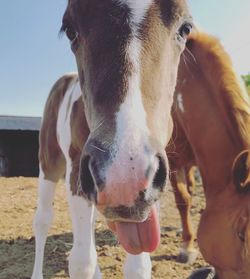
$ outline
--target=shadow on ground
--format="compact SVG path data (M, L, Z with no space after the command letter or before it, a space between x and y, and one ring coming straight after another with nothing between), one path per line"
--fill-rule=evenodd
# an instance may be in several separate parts
M29 239L19 238L11 240L0 240L0 279L29 279L31 275L35 256L35 239L33 237ZM58 276L61 278L68 278L68 266L67 257L72 246L72 233L64 233L66 234L48 236L46 244L44 263L44 279L55 278ZM117 241L113 234L108 230L103 230L96 233L96 243L99 248L103 246L113 246L117 245Z
M35 256L35 242L34 237L29 239L19 238L12 240L0 240L0 279L29 279L31 275ZM44 278L50 278L54 277L56 273L67 274L67 254L71 248L72 238L72 234L66 233L67 234L49 236L47 240L45 252L45 258L44 265L46 266L46 270L44 272ZM61 274L59 278L63 278ZM57 259L60 257L60 260Z

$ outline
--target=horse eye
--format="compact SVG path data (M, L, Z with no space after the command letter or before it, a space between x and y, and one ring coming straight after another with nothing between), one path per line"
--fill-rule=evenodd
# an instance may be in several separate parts
M180 28L178 32L180 36L184 39L186 39L191 32L192 30L192 25L189 23L184 23Z
M71 44L75 42L77 40L78 36L78 32L76 31L71 27L66 27L64 30L65 33L69 40L70 40Z

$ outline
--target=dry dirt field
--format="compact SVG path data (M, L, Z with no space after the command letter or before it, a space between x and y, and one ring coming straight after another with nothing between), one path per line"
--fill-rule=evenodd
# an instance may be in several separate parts
M34 239L32 229L32 220L36 206L37 192L37 178L21 178L0 178L0 279L28 279L31 275L34 258ZM195 269L207 265L200 255L193 266L177 263L176 258L181 241L181 237L178 233L180 226L180 219L174 201L172 189L168 188L161 201L161 244L157 251L151 255L153 265L152 278L157 279L161 278L168 279L186 279ZM72 240L71 227L65 195L65 191L63 183L59 183L54 207L55 209L55 219L49 235L46 247L44 269L44 278L49 279L69 278L67 268L67 256L72 246ZM98 259L103 275L103 279L122 278L122 265L124 253L113 235L109 231L101 218L98 218L96 225L96 239L98 255ZM194 205L192 209L193 220L196 228L204 203L202 187L198 186L193 201Z

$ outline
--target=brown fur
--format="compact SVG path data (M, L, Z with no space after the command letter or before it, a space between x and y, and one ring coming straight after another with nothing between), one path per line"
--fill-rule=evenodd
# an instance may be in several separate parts
M56 82L51 91L48 98L45 106L42 124L40 132L39 147L39 160L46 179L56 182L62 177L64 176L65 170L65 159L62 153L57 141L56 128L57 122L58 112L61 102L63 99L66 91L69 86L74 80L74 75L65 75Z
M128 24L128 17L129 11L125 5L119 5L113 1L81 1L71 0L64 15L64 22L71 22L72 25L78 27L79 37L79 47L74 51L78 62L78 69L80 82L86 106L85 112L88 120L92 117L92 122L98 122L105 117L109 119L115 118L112 115L116 113L120 105L126 97L128 78L134 71L133 66L128 57L124 56L124 52L127 46L127 42L132 38L131 30ZM181 17L188 18L189 14L185 0L163 0L153 2L153 3L140 27L139 36L142 42L141 67L141 86L144 104L148 119L148 125L152 135L165 147L170 137L169 131L163 133L166 129L165 123L170 119L170 107L172 103L173 93L176 80L176 71L181 50L175 39L176 33L181 22ZM110 129L115 128L113 124L109 123ZM158 101L152 101L161 99L160 106ZM152 80L152 71L155 78ZM166 88L169 93L166 96ZM93 31L89 32L90 26ZM87 67L91 64L91 69ZM110 117L105 116L110 113ZM84 75L90 71L90 74ZM104 49L105 55L102 54Z
M72 168L71 179L71 190L73 195L76 195L78 192L78 183L79 171L81 152L89 134L89 129L86 120L84 112L84 107L83 102L81 97L77 102L74 103L71 115L71 125L72 141L72 145L71 143L69 154L73 164Z
M180 50L172 44L176 44L175 40L169 40L168 36L171 36L171 32L167 33L165 24L170 25L178 23L178 16L183 13L187 13L184 1L168 1L161 1L161 4L155 3L150 9L146 20L143 27L148 36L143 36L141 60L141 87L143 94L143 103L148 116L147 122L151 132L158 141L165 147L171 136L172 130L172 125L167 125L168 129L165 134L161 132L166 130L166 123L168 123L170 116L166 111L170 112L173 99L173 95L168 93L173 91L175 86L176 77L169 75L169 70L173 68L173 65L176 65L175 60ZM164 18L163 22L158 19L162 16ZM151 77L153 73L154 78Z
M56 182L65 175L65 159L57 141L56 128L59 108L67 90L71 84L77 82L77 74L71 74L69 75L65 75L56 82L51 91L45 107L43 121L40 136L40 148L39 152L40 156L40 160L46 179ZM73 104L73 106L70 117L71 133L72 141L69 152L69 155L72 161L71 185L72 185L71 189L74 196L78 193L78 177L81 153L83 148L83 146L86 141L89 134L89 129L86 120L82 98L81 98ZM71 96L70 98L67 110L67 115L69 112L69 107L71 100Z
M216 38L202 33L193 33L188 43L180 65L173 112L175 127L173 136L172 145L177 143L171 159L172 170L177 172L195 160L201 171L206 197L206 207L201 219L198 232L198 243L203 256L211 264L215 267L220 279L245 279L250 278L250 259L249 255L250 215L250 196L246 191L242 194L238 191L233 178L234 174L232 170L235 158L242 150L249 149L250 141L249 127L250 122L249 105L246 95L234 71L230 58ZM173 173L172 181L176 192L177 200L183 202L183 206L179 208L182 215L186 215L183 236L188 235L189 239L186 245L193 247L194 234L192 230L188 211L191 205L191 198L182 181ZM182 94L184 109L183 113L178 107L177 94ZM191 152L180 153L182 145L186 145ZM169 145L167 152L173 152Z
M229 132L234 139L235 137L235 142L241 145L249 146L250 130L248 127L250 127L250 109L246 90L243 87L243 82L241 85L234 70L230 56L225 51L219 40L217 38L208 36L202 33L195 33L189 38L188 47L193 47L192 53L197 47L200 51L196 52L195 58L204 72L203 73L210 84L213 84L213 87L216 88L217 100L224 115L224 118L227 122Z

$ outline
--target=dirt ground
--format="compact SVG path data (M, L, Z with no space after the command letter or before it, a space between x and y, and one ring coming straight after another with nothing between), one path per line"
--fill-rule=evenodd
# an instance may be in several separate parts
M0 178L0 279L27 279L31 276L34 258L34 238L32 230L32 220L36 208L37 192L37 178ZM152 278L157 279L161 278L168 279L185 279L197 268L207 265L200 255L194 265L189 265L178 263L176 259L181 242L181 237L179 232L180 226L180 219L174 201L172 190L170 186L161 200L161 244L157 251L151 255L152 263ZM55 217L54 222L49 234L46 247L44 267L44 278L51 279L68 278L67 261L67 257L72 246L72 240L71 227L65 195L65 188L63 183L59 183L57 190L54 208L55 208ZM96 239L98 255L98 259L104 279L122 278L122 265L124 257L124 253L113 235L107 228L103 220L99 217L96 226ZM204 203L204 199L202 187L198 185L193 201L194 205L192 209L193 222L196 228Z

